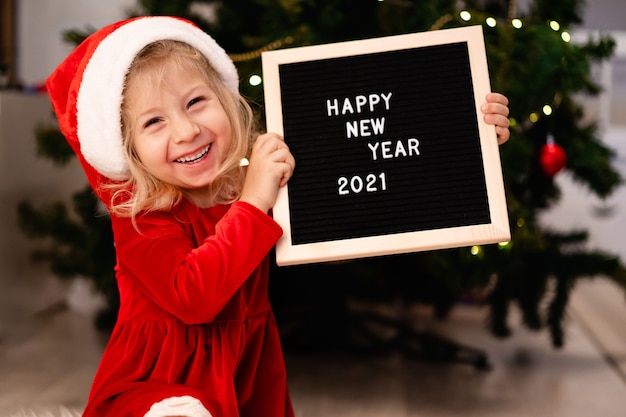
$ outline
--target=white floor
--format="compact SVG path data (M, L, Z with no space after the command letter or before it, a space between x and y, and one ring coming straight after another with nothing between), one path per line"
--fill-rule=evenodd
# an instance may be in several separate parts
M294 405L298 417L342 416L377 417L439 416L514 417L623 417L626 413L626 334L623 330L626 317L626 306L623 295L609 281L600 279L581 282L570 306L570 318L566 327L566 346L560 350L553 349L545 332L532 333L516 325L513 337L503 340L494 339L484 328L484 309L469 305L459 305L447 321L438 324L422 314L422 326L466 345L482 349L487 355L492 370L480 370L469 364L439 364L407 359L395 355L382 356L287 354L287 362ZM59 307L21 317L2 314L0 352L0 416L72 416L71 410L78 410L83 406L105 341L94 329L89 314ZM37 414L24 414L25 410L36 410ZM57 414L45 414L51 410Z
M299 417L337 416L388 417L428 416L511 417L587 417L591 416L622 417L626 414L626 387L624 375L608 363L585 327L573 319L567 327L567 343L565 349L557 351L551 348L544 334L534 334L519 329L513 337L503 341L494 339L482 329L483 311L467 306L459 306L451 319L437 330L442 333L486 351L492 366L491 371L482 371L466 365L436 364L392 358L375 359L371 358L325 357L308 358L304 356L292 358L292 388ZM622 334L621 359L626 358L626 340Z

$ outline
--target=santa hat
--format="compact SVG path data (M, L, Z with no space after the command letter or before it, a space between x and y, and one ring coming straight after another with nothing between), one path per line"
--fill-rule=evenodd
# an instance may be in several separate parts
M120 179L128 174L128 166L123 149L120 114L125 77L134 58L147 44L159 40L167 39L185 42L195 48L207 58L227 87L234 93L238 93L238 76L235 66L224 50L207 34L191 22L177 17L146 16L122 21L103 28L92 34L75 49L47 80L47 88L62 132L77 154L81 154L88 164L101 174L111 179Z

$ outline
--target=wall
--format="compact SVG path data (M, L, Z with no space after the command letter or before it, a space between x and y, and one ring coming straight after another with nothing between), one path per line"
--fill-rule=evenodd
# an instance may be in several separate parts
M61 169L48 159L40 158L36 155L35 126L55 122L47 96L38 95L27 95L15 92L0 91L0 283L6 284L10 281L23 280L30 276L34 267L30 261L30 252L39 243L25 237L18 226L16 208L20 201L27 200L36 204L61 200L68 200L73 192L86 186L86 180L83 172L76 160Z
M17 48L18 52L17 67L18 78L23 84L28 86L41 83L56 67L73 48L72 44L63 41L62 34L65 30L78 29L82 30L89 28L96 29L126 17L126 9L139 3L133 0L18 0L17 15Z

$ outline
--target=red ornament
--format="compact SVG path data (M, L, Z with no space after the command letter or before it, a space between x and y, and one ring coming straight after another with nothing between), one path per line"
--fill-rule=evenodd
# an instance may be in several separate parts
M540 156L540 163L543 171L547 176L552 177L564 168L566 164L566 154L562 147L555 143L552 136L548 136L547 142L542 146Z

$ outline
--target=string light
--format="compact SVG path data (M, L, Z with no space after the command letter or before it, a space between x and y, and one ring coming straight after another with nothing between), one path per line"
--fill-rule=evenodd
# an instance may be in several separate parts
M554 108L551 104L547 104L542 107L541 112L533 112L528 115L528 120L523 123L526 126L528 122L533 123L537 123L542 115L548 116L552 115ZM516 29L520 29L525 25L521 18L513 18L515 11L514 9L509 11L509 17L511 26ZM472 18L471 13L467 10L463 10L459 12L459 18L464 21L469 22ZM497 26L498 22L495 18L490 16L485 19L485 24L492 28ZM560 24L555 20L553 20L548 22L549 27L553 30L557 32L561 29ZM564 30L560 35L564 42L570 42L571 37L569 33ZM510 117L510 125L512 128L517 126L517 121ZM478 251L477 247L473 247L471 251ZM555 101L553 104L559 106L555 96ZM524 220L519 220L522 225Z
M286 45L294 44L294 39L291 35L270 43L256 50L241 54L230 54L231 59L235 62L239 62L251 60L259 58L262 52L279 49ZM435 30L439 29L447 22L455 18L451 15L447 14L438 19L429 30ZM521 29L523 26L523 21L518 18L511 18L515 14L514 9L509 11L509 17L511 26L516 29ZM249 85L255 87L261 85L263 81L261 76L257 74L252 74L248 79ZM467 10L463 10L458 13L461 20L468 22L472 19L472 14ZM525 126L528 122L536 123L540 117L538 112L532 112L528 117L528 121L523 123ZM490 27L496 27L498 22L495 17L487 17L484 22ZM405 6L406 0L377 0L381 3L385 1L392 4ZM547 104L542 107L543 114L547 116L551 115L553 111L553 107ZM551 29L558 32L560 29L560 25L557 21L553 20L548 22ZM560 36L564 42L570 42L571 37L568 32L563 31ZM516 119L510 118L511 128L517 125ZM474 248L471 250L480 250Z
M452 20L453 20L453 15L449 14L447 14L442 16L434 23L433 24L429 30L432 31L441 29L446 23Z
M256 50L245 53L235 54L229 54L229 56L233 62L241 62L253 60L258 58L261 56L262 52L275 50L280 48L286 45L294 44L294 38L290 36L285 37L285 38L277 40L266 45Z
M501 250L509 248L512 244L511 242L501 242L497 244L500 250L501 248Z
M548 116L552 114L552 107L549 105L547 104L543 106L543 113Z
M248 80L249 84L254 87L259 86L262 82L262 77L257 74L254 74L250 76Z

